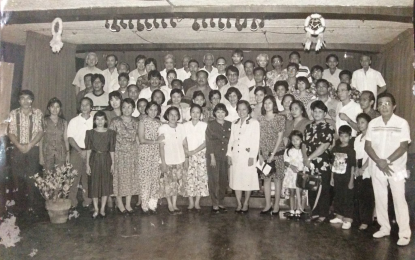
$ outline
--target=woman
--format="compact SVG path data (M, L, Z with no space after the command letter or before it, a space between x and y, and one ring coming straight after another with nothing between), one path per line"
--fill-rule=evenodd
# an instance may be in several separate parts
M137 175L137 160L138 142L137 138L138 132L138 120L131 116L135 108L135 103L131 98L127 98L122 101L122 116L113 119L110 125L110 129L116 131L115 162L113 181L113 190L114 194L117 198L117 206L120 213L125 214L132 213L133 211L131 204L131 196L139 194L139 185ZM123 204L122 197L126 197L126 201L125 205Z
M283 98L288 92L289 89L288 84L286 81L277 81L274 85L274 90L273 88L275 98L277 103L278 111L281 112L285 109L284 108L282 104Z
M213 206L212 211L217 214L220 211L227 212L223 202L228 185L228 164L226 156L227 147L228 145L231 132L231 122L225 120L225 118L228 114L225 104L219 103L213 108L213 113L215 120L208 122L206 133L206 159L208 174L208 183L209 191Z
M148 73L151 71L157 70L157 61L153 58L147 58L144 63L145 67L146 74L141 76L138 78L136 83L139 88L141 89L145 88L150 87L150 81L149 83ZM165 84L163 76L160 82L160 86L166 85Z
M267 71L267 67L269 59L269 58L268 54L262 53L260 53L256 58L256 62L257 66L262 68L266 71Z
M293 118L293 120L287 121L285 125L284 138L284 144L287 145L288 143L288 138L291 133L293 130L297 130L304 134L305 127L310 123L312 122L308 117L306 110L303 103L298 100L294 100L290 105L290 112Z
M163 108L164 104L166 99L164 93L159 89L157 89L152 92L150 101L155 102L162 108Z
M209 113L209 117L208 121L212 121L216 119L215 118L213 111L216 105L219 104L222 97L221 98L221 94L219 90L213 90L209 92L209 99L211 104L208 108L207 106L207 110Z
M233 87L230 87L227 91L225 95L225 97L229 102L231 104L226 105L227 111L228 111L228 115L226 116L225 120L232 122L233 122L239 118L239 116L237 110L237 105L240 100L241 100L242 96L241 92L237 88Z
M268 72L267 72L266 76L267 80L266 85L269 86L274 86L277 81L286 81L288 77L287 72L287 70L283 69L283 58L279 55L273 55L271 59L271 64L273 68L274 69Z
M160 196L161 198L166 197L168 204L168 209L170 214L181 214L181 212L176 205L177 197L181 186L183 173L188 167L188 157L184 155L187 150L187 145L185 137L185 130L182 124L178 124L178 120L180 119L180 114L178 108L172 106L165 111L164 118L168 123L160 126L158 132L159 136L164 135L164 142L160 142L161 171Z
M187 156L189 157L189 167L187 171L185 171L183 178L183 183L181 195L189 198L189 205L188 210L197 209L195 210L200 210L200 198L205 197L209 195L208 186L208 180L206 164L205 151L206 145L205 134L207 126L207 123L200 121L202 111L202 107L197 104L192 104L190 110L192 120L183 124L185 131L188 148Z
M290 106L293 101L295 101L295 100L294 96L290 94L286 94L282 99L282 102L283 110L278 114L282 115L289 121L293 119L292 114L291 116Z
M121 116L122 113L121 110L122 94L118 91L112 91L109 95L109 105L108 109L110 110L105 111L105 113L108 119L109 124L111 123L112 119L116 117Z
M140 143L138 151L138 180L140 187L141 206L144 212L148 212L155 213L159 196L160 162L159 144L164 141L158 140L158 130L161 125L161 123L158 118L161 110L159 105L154 102L149 102L145 110L147 116L139 122L138 135Z
M184 96L182 90L178 89L172 89L170 93L171 103L171 105L163 106L161 113L161 122L166 123L168 122L163 117L167 109L172 106L178 108L180 114L180 118L179 123L183 123L187 121L183 118L189 113L189 107L186 107L182 106L181 102Z
M256 160L258 153L259 147L260 131L259 122L248 115L252 112L249 102L245 100L242 100L237 103L237 111L240 118L233 123L231 129L231 134L227 150L228 162L231 168L229 186L235 191L237 203L236 213L247 213L249 209L249 200L252 190L259 190L258 176L256 168ZM245 191L245 200L243 204L241 203L242 191Z
M62 104L60 100L55 97L50 99L47 105L47 110L45 114L43 125L44 134L41 142L40 143L40 164L44 166L45 171L54 171L55 166L61 166L69 162L70 157L69 148L69 144L67 136L67 128L68 124L63 115L62 108Z
M289 93L293 94L295 91L295 87L297 83L297 74L299 70L299 65L295 63L289 63L287 66L287 78L286 80L289 86Z
M266 91L264 87L256 87L255 92L254 90L256 104L252 106L253 111L251 115L253 118L259 120L257 119L261 116L261 112L263 105L263 101L266 94Z
M316 99L315 95L309 92L310 86L310 84L307 78L305 77L298 77L297 80L297 82L295 86L296 91L292 94L295 98L297 100L301 101L304 105L305 107L309 107L309 104L315 100Z
M330 204L330 183L331 173L329 148L332 142L335 131L330 124L325 121L325 117L327 113L327 108L323 102L318 100L311 104L311 108L313 115L314 121L308 125L306 127L304 131L303 154L304 166L313 171L321 177L321 193L317 204L312 213L312 217L308 220L317 220L317 222L323 222L328 217ZM308 191L310 208L314 208L316 202L318 191L312 191Z
M259 214L269 214L269 213L277 215L279 212L279 205L284 174L284 161L283 154L284 152L283 135L285 127L285 117L277 114L277 106L275 98L269 94L264 99L261 111L261 115L258 120L260 125L260 146L259 159L261 164L265 162L273 168L269 175L260 174L264 181L264 189L266 204L264 209ZM271 205L271 182L274 178L275 186L275 199L273 208Z

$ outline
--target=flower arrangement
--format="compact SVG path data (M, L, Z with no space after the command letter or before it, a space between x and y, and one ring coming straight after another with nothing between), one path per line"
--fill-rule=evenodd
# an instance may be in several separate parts
M41 194L45 200L51 200L56 201L57 199L66 198L68 197L70 187L73 185L74 179L78 174L77 170L72 169L72 164L68 164L58 167L56 166L54 171L44 171L42 178L38 173L31 177L29 177L35 180L35 186L39 189Z

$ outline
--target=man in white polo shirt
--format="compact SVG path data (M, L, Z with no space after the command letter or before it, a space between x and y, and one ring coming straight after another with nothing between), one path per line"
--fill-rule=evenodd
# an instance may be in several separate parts
M78 203L77 198L78 186L80 182L82 183L83 193L83 206L85 207L90 206L91 200L88 196L88 178L86 172L86 158L85 141L86 131L93 129L93 118L91 115L91 110L93 106L93 102L89 97L85 97L81 99L80 109L82 113L70 120L67 131L67 135L69 143L71 147L70 157L70 161L76 171L77 170L78 174L75 178L73 184L70 189L69 194L69 198L71 202L73 208L77 207Z
M411 141L408 122L404 119L394 114L396 103L392 94L388 93L383 93L378 96L378 110L382 116L374 119L369 123L366 137L365 150L371 159L369 162L369 170L371 174L375 198L377 220L380 225L380 230L373 234L373 238L380 238L385 236L389 236L391 228L388 215L388 192L387 190L388 182L391 189L396 217L399 228L399 239L396 245L403 246L409 245L411 234L409 222L410 221L407 203L405 197L405 178L407 178L407 171L406 167L408 146Z
M337 88L338 96L341 102L338 103L336 111L336 133L340 126L345 125L349 125L352 129L352 136L355 137L358 129L356 122L356 118L358 114L362 113L362 109L361 109L360 105L350 98L352 88L351 88L350 84L344 83L340 83Z
M386 84L380 72L375 70L370 67L371 63L371 58L368 54L361 55L360 62L362 69L357 70L353 72L352 79L352 83L351 85L361 92L365 90L371 91L377 98L377 95L386 91Z
M102 71L102 75L104 75L105 79L105 84L103 89L104 91L105 92L109 94L111 92L119 89L118 78L119 74L117 68L118 60L117 56L113 54L109 54L106 58L107 69L106 69Z

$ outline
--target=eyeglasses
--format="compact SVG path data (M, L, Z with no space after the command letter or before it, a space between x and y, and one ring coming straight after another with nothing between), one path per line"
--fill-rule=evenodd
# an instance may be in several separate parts
M387 102L378 103L378 107L387 107L392 106L392 102L387 101Z

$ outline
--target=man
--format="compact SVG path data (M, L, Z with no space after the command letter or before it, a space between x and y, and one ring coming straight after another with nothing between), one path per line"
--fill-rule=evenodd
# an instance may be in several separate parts
M103 87L105 84L105 79L103 75L101 74L94 74L92 77L92 81L93 89L92 93L89 93L84 96L90 98L93 102L94 105L92 109L95 114L95 111L105 110L108 106L109 98L109 94L105 92L104 93Z
M336 112L337 107L339 103L339 101L335 99L332 99L329 95L329 85L330 83L325 79L320 79L316 81L316 93L317 99L315 100L320 100L324 102L324 103L328 109L328 113L326 114L326 118L331 125L335 128ZM314 102L311 102L307 108L307 112L310 119L313 119L311 108L311 104Z
M21 90L19 93L19 103L20 107L11 111L9 116L8 135L14 147L11 156L11 165L13 185L12 193L18 205L22 202L21 204L26 204L29 214L34 214L34 197L35 191L34 180L29 178L40 171L39 158L39 142L43 135L43 115L41 110L31 107L34 100L34 94L29 90Z
M125 62L120 62L118 65L118 72L119 74L124 73L125 73L129 74L130 70L129 64Z
M246 76L245 73L244 66L242 62L244 58L244 55L242 50L240 49L235 49L232 54L232 58L233 66L235 66L239 71L238 76L239 74L239 78L242 78Z
M251 87L255 85L254 72L255 63L253 61L249 60L248 60L244 62L244 68L246 77L241 78L239 81L241 83L249 87ZM264 86L264 84L261 85Z
M300 76L307 77L309 80L309 82L312 82L312 80L310 76L310 69L306 66L301 65L301 58L300 54L296 51L294 51L290 53L289 57L289 61L290 63L294 63L299 65L299 68L296 77L302 77Z
M209 86L208 85L208 72L207 72L203 70L199 70L196 75L197 75L197 85L190 88L186 93L185 98L188 100L192 100L193 96L193 93L196 91L200 91L204 94L206 102L206 106L210 106L209 93L211 90Z
M192 58L188 55L184 55L182 61L182 63L183 67L179 69L176 70L177 74L177 79L179 79L182 81L186 80L187 79L191 76L191 73L189 67L189 63L191 59Z
M136 105L133 113L132 114L133 117L138 117L140 114L138 110L138 103L140 92L140 90L138 86L133 84L127 87L128 97L129 98L133 99Z
M221 103L228 104L229 104L229 102L225 97L225 95L227 91L230 87L234 87L238 89L241 92L242 96L241 100L245 100L249 102L249 88L245 85L244 84L239 82L239 72L238 68L232 65L226 69L226 75L228 79L229 83L225 86L220 89L220 92L222 97L221 99Z
M335 54L329 54L326 58L326 64L328 68L323 71L323 75L322 78L325 79L333 85L331 86L337 87L340 83L340 79L339 75L342 70L337 67L339 62L339 57Z
M122 98L123 99L128 98L128 89L129 75L126 73L120 73L118 77L118 82L119 88L117 91L121 94Z
M92 79L93 74L89 73L84 76L84 80L85 88L84 90L79 91L76 97L77 103L77 111L80 112L80 102L81 100L86 94L91 93L93 92Z
M208 72L209 75L213 73L213 74L217 74L218 73L218 69L213 66L214 62L214 58L213 54L209 53L208 53L204 55L203 59L204 67L199 70L204 70Z
M184 80L183 83L183 89L185 94L188 90L189 89L194 86L197 85L197 75L196 75L199 70L199 64L197 60L193 60L193 59L188 62L189 71L190 73L190 77Z
M216 84L216 80L217 76L226 74L226 59L222 57L219 57L216 61L217 70L216 74L214 71L209 74L208 82L211 89L213 90L217 90L218 88L218 86Z
M371 63L371 58L368 54L361 55L360 62L362 68L357 70L353 72L352 79L352 83L351 85L361 92L365 90L370 90L377 98L377 95L386 91L386 84L380 72L375 70L370 67Z
M149 101L151 101L151 97L154 90L159 89L162 91L165 97L165 101L166 105L168 100L170 97L166 91L165 89L161 89L160 84L162 77L159 71L155 70L148 72L149 83L150 81L150 87L142 89L139 93L139 99L144 98L148 100ZM164 82L168 82L167 80Z
M266 73L265 69L261 67L256 67L253 71L254 81L254 85L250 86L249 89L249 102L251 105L255 105L256 104L255 91L257 87L263 87L265 88L266 93L264 94L269 95L273 95L273 94L272 90L268 87L266 86L264 87L264 81ZM248 72L246 77L242 79L241 80L249 78L248 77Z
M82 184L83 194L82 192L83 200L83 206L87 207L91 204L91 200L88 196L88 178L86 172L86 158L85 141L86 131L93 129L93 118L91 115L91 110L94 104L92 100L88 97L84 97L81 101L81 113L70 121L68 125L67 133L68 141L71 147L70 157L70 161L76 171L77 170L78 174L75 178L73 184L70 189L69 194L69 199L71 200L71 204L73 208L77 207L78 203L77 196L79 182Z
M118 76L119 74L117 70L118 59L116 55L112 54L111 54L106 57L107 70L106 68L103 72L102 70L102 76L103 74L105 78L105 82L104 89L103 87L104 92L109 93L111 92L119 89L118 80Z
M166 55L165 55L164 59L164 63L165 69L160 72L161 75L164 80L165 83L167 83L167 72L171 70L175 70L176 72L175 65L175 58L172 53L171 55L170 53Z
M399 228L399 239L396 245L405 246L409 244L411 235L410 222L408 207L405 197L405 179L407 176L407 171L406 167L408 146L411 141L410 136L410 128L406 120L394 114L396 106L395 98L389 93L381 93L378 97L378 110L381 116L374 119L369 123L366 137L365 150L371 159L369 162L369 170L371 174L375 198L376 212L378 222L381 229L373 234L374 239L389 236L391 228L388 215L388 193L387 188L389 183L392 194L396 218Z
M96 54L92 52L91 52L87 54L85 62L87 66L83 68L82 68L77 72L72 84L75 86L76 94L80 91L84 89L85 89L84 76L87 74L94 74L98 73L100 74L103 72L95 66L98 62L98 58Z
M354 101L350 99L351 90L352 90L350 84L344 83L340 83L338 86L337 91L340 102L338 104L336 110L336 134L340 126L345 125L349 125L352 129L352 137L356 137L356 135L358 128L356 122L356 118L358 114L362 112L361 106Z

